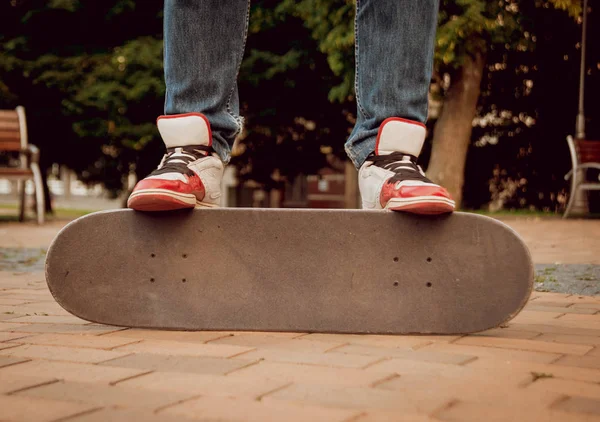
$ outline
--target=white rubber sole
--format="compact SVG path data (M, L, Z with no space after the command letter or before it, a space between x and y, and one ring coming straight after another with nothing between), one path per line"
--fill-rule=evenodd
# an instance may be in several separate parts
M441 198L437 196L421 196L417 198L391 198L384 209L394 211L405 211L420 214L439 214L453 212L455 209L455 201L447 198Z
M215 208L219 205L198 201L194 194L186 194L164 189L145 189L131 193L127 203L128 207L140 211L162 211L189 208Z

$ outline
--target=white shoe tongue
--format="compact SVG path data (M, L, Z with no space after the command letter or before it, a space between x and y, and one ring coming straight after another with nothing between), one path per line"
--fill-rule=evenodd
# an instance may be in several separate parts
M211 146L212 142L210 126L206 117L199 113L188 113L188 114L161 116L157 119L157 125L162 138L167 148L203 145L201 146Z
M376 144L375 155L383 155L395 152L400 152L418 157L420 153L426 137L426 127L420 123L398 118L391 118L385 120L379 129Z

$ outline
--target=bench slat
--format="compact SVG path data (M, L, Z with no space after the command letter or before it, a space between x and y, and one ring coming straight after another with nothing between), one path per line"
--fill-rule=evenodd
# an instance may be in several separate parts
M8 140L2 139L0 136L0 151L20 151L22 148L19 140L17 138L17 141L12 140Z
M20 128L19 123L18 121L0 120L0 131L20 132Z
M0 177L7 176L24 176L31 175L33 174L31 170L30 169L16 168L0 168Z
M13 110L0 110L0 121L4 121L8 120L9 121L18 121L19 118L17 112Z

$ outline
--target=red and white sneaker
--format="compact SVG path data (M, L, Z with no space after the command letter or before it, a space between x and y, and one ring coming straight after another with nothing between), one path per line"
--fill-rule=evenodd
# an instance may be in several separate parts
M426 131L425 126L419 123L399 118L388 118L382 124L379 130L376 145L375 152L369 156L359 171L359 187L362 199L363 209L383 209L397 211L404 211L419 214L437 214L453 212L455 208L455 203L451 198L447 190L428 179L416 162L425 139Z
M205 207L216 207L220 205L221 191L221 183L224 167L223 163L217 155L212 150L212 137L209 123L204 115L197 113L189 113L180 115L160 116L157 121L158 128L167 148L167 152L156 170L147 177L137 183L127 202L128 207L140 211L162 211L186 208Z

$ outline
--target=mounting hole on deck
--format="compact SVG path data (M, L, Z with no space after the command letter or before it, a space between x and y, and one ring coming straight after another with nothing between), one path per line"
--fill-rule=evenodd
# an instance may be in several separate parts
M188 255L186 254L182 254L182 258L185 258L183 259L187 258Z
M399 260L399 258L398 257L394 257L393 260L394 262L398 262Z
M398 281L394 281L393 285L396 286L400 285L399 284L399 282Z
M154 278L150 278L150 282L153 282L151 283L155 282L155 279Z
M153 258L156 257L156 254L152 253L149 255Z
M432 262L432 258L430 257L429 257L425 260L428 262Z
M186 278L183 278L182 281L184 283L187 281Z
M431 282L427 282L426 285L428 287L432 287L432 283Z

